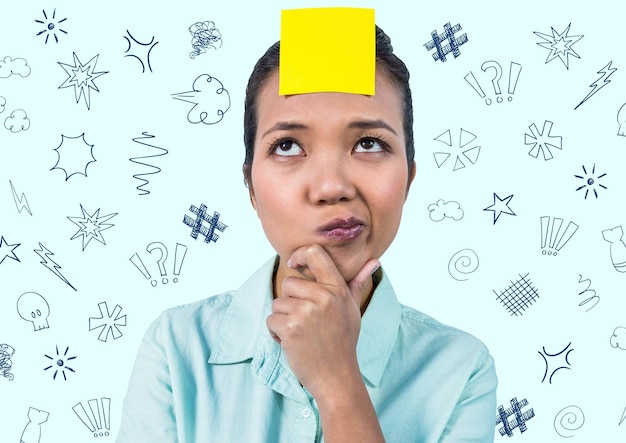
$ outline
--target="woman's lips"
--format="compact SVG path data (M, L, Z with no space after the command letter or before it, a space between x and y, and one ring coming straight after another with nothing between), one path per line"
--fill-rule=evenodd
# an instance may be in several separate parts
M355 239L361 234L365 227L364 222L354 217L352 217L345 219L335 219L317 229L318 233L330 240L341 241L347 241Z

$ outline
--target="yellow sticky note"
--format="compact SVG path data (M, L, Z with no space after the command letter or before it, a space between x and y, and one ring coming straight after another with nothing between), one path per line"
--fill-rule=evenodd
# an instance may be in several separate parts
M373 95L375 91L375 21L373 8L315 8L282 10L281 22L279 86L279 95L285 95L321 92L338 92Z

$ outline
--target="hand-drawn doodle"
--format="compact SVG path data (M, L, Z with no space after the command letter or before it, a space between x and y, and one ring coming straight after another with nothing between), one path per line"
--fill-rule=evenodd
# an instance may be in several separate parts
M10 258L18 262L21 262L15 253L15 249L21 245L22 243L10 244L5 240L4 236L0 236L0 264L2 264L6 258ZM3 252L3 248L5 249Z
M99 208L92 214L88 213L80 203L80 208L83 215L72 217L68 216L67 218L80 228L70 239L72 240L82 236L82 250L84 251L92 238L105 245L106 244L101 232L114 226L112 223L104 223L117 215L117 213L112 213L107 215L99 216L100 208Z
M579 227L577 224L571 221L567 224L566 228L561 232L564 220L561 218L555 217L544 216L540 217L541 239L541 249L543 255L556 256L569 241L577 231Z
M110 418L111 398L105 397L101 397L99 400L96 398L88 400L89 411L87 411L81 401L72 407L73 410L76 415L87 428L92 432L94 437L110 436Z
M623 230L622 225L602 231L602 235L605 241L610 242L610 256L615 270L622 273L626 273L626 243L622 240L623 236Z
M34 251L42 260L39 262L69 286L76 291L78 290L60 273L61 266L59 265L53 260L50 258L55 254L48 249L39 241L39 249L35 249Z
M135 188L139 191L139 195L146 195L151 193L145 188L150 182L144 177L162 172L160 168L154 165L145 162L146 159L159 157L168 154L168 150L164 148L148 143L144 140L154 139L156 137L146 132L143 132L141 137L136 137L132 139L134 142L152 149L155 149L162 152L150 155L138 156L130 158L129 161L152 169L148 172L134 174L133 178L143 182Z
M493 204L483 209L484 211L488 211L493 212L493 224L495 225L499 218L502 213L514 216L517 215L508 207L514 195L510 195L502 199L494 192L493 195Z
M597 93L597 92L612 81L608 79L618 68L612 68L611 66L613 62L611 61L596 73L602 75L588 87L593 88L587 95L574 109L575 110ZM599 82L602 81L602 83Z
M552 379L556 372L562 369L566 369L571 370L571 364L569 360L570 353L575 349L571 348L571 341L560 351L556 353L551 353L547 352L545 346L542 347L542 351L538 351L539 355L544 359L545 369L543 377L541 381L542 383L548 378L549 384L552 384ZM551 371L551 364L548 360L548 357L558 357L560 356L564 362L559 362L555 363L556 368ZM548 373L550 373L549 378L548 377Z
M68 345L62 355L59 352L58 344L56 347L56 356L51 356L44 354L46 358L52 361L49 365L44 368L44 371L54 369L53 380L55 380L59 372L63 375L63 379L67 382L66 370L75 373L74 369L68 366L69 362L77 358L77 356L66 357L70 348Z
M510 400L511 407L505 410L502 404L497 407L498 414L496 417L496 426L502 423L502 427L498 429L501 436L506 435L510 437L514 436L513 432L517 427L521 434L527 430L527 421L534 417L534 412L533 407L522 413L522 408L528 405L527 399L518 402L516 396ZM510 416L515 416L510 421L508 420Z
M486 73L489 70L493 70L493 75L490 80L492 84L497 102L502 103L503 101L501 88L499 83L503 73L502 65L494 60L490 60L484 62L481 66L481 70ZM511 60L509 69L508 86L508 100L510 103L513 99L522 69L522 65L512 61ZM485 103L490 106L493 100L487 96L471 70L470 72L463 77L469 85L476 91L481 98L485 99Z
M99 341L106 342L111 335L115 341L123 335L119 328L127 325L127 320L126 315L121 315L122 307L116 304L115 308L110 313L107 302L100 302L98 306L100 313L100 317L89 317L89 331L101 329L98 338Z
M4 97L0 96L0 113L3 113L5 109L6 103L6 99Z
M594 301L593 305L586 310L586 313L593 308L599 303L600 299L595 290L590 288L592 283L590 279L583 279L582 274L579 274L579 279L578 284L587 282L587 287L582 290L577 294L585 296L589 295L590 296L578 304L580 308L581 307L589 302Z
M87 143L84 132L80 136L73 137L61 135L62 139L58 147L54 149L58 156L56 164L49 170L60 169L66 174L65 181L76 174L80 174L87 177L87 168L89 164L96 161L93 155L93 149L94 145Z
M464 212L459 203L455 201L449 201L447 202L442 199L438 199L435 203L429 205L427 209L429 212L429 216L432 221L438 222L448 218L452 218L453 220L458 221L462 219L464 215Z
M581 58L572 48L574 44L584 37L584 35L569 35L571 23L560 34L551 26L551 35L541 33L535 31L534 34L544 40L536 44L550 51L545 62L546 64L558 57L567 69L569 69L569 56L571 55L579 59Z
M21 109L17 109L10 113L10 115L5 119L4 123L5 129L13 133L19 133L17 132L27 131L30 127L30 120L26 112Z
M19 198L16 191L13 185L11 180L9 180L10 185L13 197L18 213L21 213L24 208L32 217L32 212L24 192Z
M196 22L189 27L189 31L192 37L191 43L193 50L189 55L192 59L203 53L207 52L207 48L217 49L222 46L221 34L219 30L215 27L215 23L212 21L205 21L203 22Z
M439 169L446 162L451 155L455 155L455 161L453 167L453 171L465 168L466 166L461 155L473 165L477 162L480 152L481 146L473 143L477 136L470 132L460 128L458 150L454 149L449 152L436 152L433 154L436 163ZM451 130L449 129L433 139L442 143L443 143L452 148L453 146Z
M624 103L620 108L617 115L617 121L619 125L617 135L620 136L626 136L626 103ZM1 108L3 108L0 106L0 112L2 112ZM0 105L1 105L1 99L0 101Z
M620 420L618 424L619 427L625 419L626 421L626 407L625 407L622 413Z
M519 274L520 278L515 281L511 281L511 284L506 288L498 293L494 289L493 291L497 298L496 298L511 315L519 316L523 315L524 311L532 305L539 297L538 291L533 285L528 277L529 273L523 275Z
M479 265L479 259L475 251L468 249L464 249L457 252L450 260L448 266L448 271L453 278L458 281L465 281L469 279L466 275L475 272Z
M447 60L446 55L452 53L455 59L461 55L459 47L469 41L466 33L465 33L457 37L454 35L462 29L460 23L453 26L449 22L444 25L444 30L442 34L439 34L435 29L431 33L432 39L423 45L427 51L436 50L432 54L434 61L440 61L444 62ZM442 45L446 40L449 43Z
M614 330L610 339L610 343L612 347L617 349L626 350L626 327L618 326Z
M554 428L557 434L564 438L570 438L575 436L575 431L579 430L584 425L585 417L581 408L575 405L571 405L564 408L556 414L554 421Z
M545 119L541 133L533 122L529 127L531 134L525 133L525 145L533 145L527 155L538 159L539 153L542 154L544 161L551 160L553 156L550 148L562 150L562 136L554 136L550 134L554 123Z
M595 169L595 164L594 164L591 172L589 173L584 165L581 166L584 172L584 176L578 175L576 174L573 176L584 181L584 183L576 188L576 192L577 191L585 189L585 193L584 198L587 199L590 190L592 190L596 199L598 198L597 186L598 187L605 189L608 187L599 182L599 180L607 175L606 172L596 176Z
M195 79L192 86L192 90L184 92L172 94L173 98L193 105L187 114L187 118L190 123L195 124L202 123L208 125L219 123L223 119L224 115L229 109L231 104L229 93L218 79L207 74L202 74Z
M128 46L125 52L125 57L134 57L141 65L142 73L146 73L146 65L151 73L153 72L150 60L151 52L159 42L155 42L155 38L153 35L149 42L143 43L138 40L126 29L127 36L122 37L127 41ZM133 43L139 45L141 49L132 47ZM145 53L142 55L137 55L140 51ZM131 48L133 52L131 53Z
M167 247L162 242L152 242L146 247L146 251L152 254L155 249L161 252L160 256L157 260L157 265L162 278L162 284L168 284L167 273L165 267L165 261L168 255ZM172 282L177 283L178 279L187 250L187 245L176 243L174 258L173 273L175 276ZM136 253L131 256L129 260L133 263L146 279L150 279L151 276L143 262L137 253ZM157 287L157 280L154 279L150 282L153 287Z
M14 375L10 372L12 368L13 363L11 359L15 352L15 349L11 346L7 344L0 344L0 376L2 376L10 381L14 381Z
M75 93L76 103L79 103L81 96L83 96L87 109L90 110L90 90L94 90L100 92L93 80L109 72L103 71L96 72L95 70L99 55L95 56L85 64L81 63L77 55L73 52L74 63L73 65L57 62L66 73L67 77L58 89L73 87Z
M29 420L23 431L20 439L20 443L39 443L41 440L41 436L42 432L41 427L49 418L49 412L30 407L27 415Z
M35 22L44 25L44 29L37 33L37 36L45 34L45 43L46 45L51 34L52 34L54 38L56 43L58 44L59 40L56 32L59 25L67 20L67 18L64 18L57 21L56 18L56 7L53 11L52 17L50 20L45 10L41 11L43 12L44 20L39 20L35 19ZM62 28L58 28L58 31L66 35L69 33Z
M34 330L37 331L49 328L48 318L50 314L50 308L46 298L35 292L28 292L21 294L17 301L17 311L21 318L28 322L32 322Z
M183 223L192 228L191 237L197 239L199 234L205 237L204 243L217 242L219 235L215 231L216 229L222 233L228 226L219 221L220 215L217 211L214 212L213 217L206 213L207 207L202 203L199 208L194 205L190 206L189 211L197 216L195 219L187 215L184 215ZM208 226L202 225L206 221L210 225Z
M8 78L13 75L19 76L25 78L29 76L31 72L31 69L26 60L22 58L13 58L9 56L5 56L0 62L0 79Z

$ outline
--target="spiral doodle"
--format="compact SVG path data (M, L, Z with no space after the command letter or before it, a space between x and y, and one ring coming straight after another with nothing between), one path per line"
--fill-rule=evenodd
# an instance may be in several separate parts
M455 280L460 281L469 280L465 275L475 272L479 265L479 259L476 253L470 249L463 249L455 254L450 260L448 266L449 273Z
M571 405L564 408L555 415L554 426L555 430L561 437L570 438L574 436L574 432L581 428L584 424L585 419L583 411L577 406Z

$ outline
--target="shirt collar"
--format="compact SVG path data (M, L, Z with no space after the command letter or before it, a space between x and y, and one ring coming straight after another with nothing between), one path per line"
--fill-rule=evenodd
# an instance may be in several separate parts
M272 289L272 277L277 257L269 260L244 283L234 295L221 324L216 342L208 362L214 364L232 364L255 358L269 358L268 351L278 348L280 354L280 347L272 340L266 327L265 319L271 311ZM394 291L385 273L381 270L382 275L362 319L360 333L357 346L357 355L362 375L374 386L379 384L393 349L397 336L400 322L401 308Z

